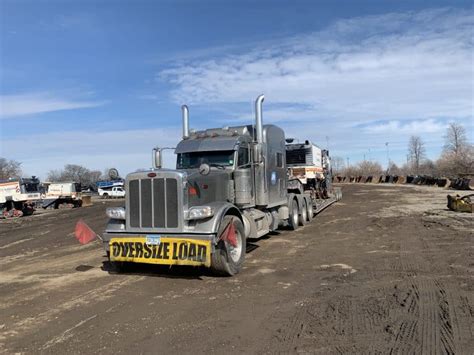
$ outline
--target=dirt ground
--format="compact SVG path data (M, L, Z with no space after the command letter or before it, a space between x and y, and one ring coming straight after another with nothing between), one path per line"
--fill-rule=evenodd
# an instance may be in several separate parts
M343 185L343 200L324 211L309 225L295 232L283 231L249 243L244 271L234 278L213 277L205 269L138 266L129 274L115 274L111 272L102 249L97 242L82 247L73 236L74 223L81 217L98 233L106 224L105 207L124 203L119 201L97 202L92 207L48 212L16 220L0 221L0 353L125 353L314 353L318 354L349 353L435 354L440 353L472 354L474 347L474 220L472 214L458 214L445 210L447 191L437 188L389 185L349 185Z

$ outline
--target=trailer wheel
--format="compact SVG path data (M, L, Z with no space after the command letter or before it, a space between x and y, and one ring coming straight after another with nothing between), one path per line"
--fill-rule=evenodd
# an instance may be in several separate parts
M290 200L289 209L289 219L288 224L291 230L295 230L298 229L299 225L299 210L298 203L296 198Z
M241 269L245 259L246 245L246 241L244 227L242 223L238 217L231 215L226 215L222 220L217 234L219 239L214 251L211 255L211 269L214 273L225 276L232 276L238 273Z
M306 225L308 216L307 211L307 202L305 198L303 198L302 201L302 205L300 209L299 220L299 225L303 226Z

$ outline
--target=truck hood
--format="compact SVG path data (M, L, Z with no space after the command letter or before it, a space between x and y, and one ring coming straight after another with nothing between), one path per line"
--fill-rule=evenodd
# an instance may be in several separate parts
M201 175L194 168L192 171L188 171L189 176L187 180L188 190L188 207L207 204L213 202L226 201L231 200L232 189L230 185L231 176L232 172L214 169L206 176Z

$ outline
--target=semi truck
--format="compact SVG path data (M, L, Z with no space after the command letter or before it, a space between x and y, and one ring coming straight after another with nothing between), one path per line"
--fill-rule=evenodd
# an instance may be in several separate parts
M125 207L113 207L106 210L109 221L103 236L104 248L116 270L121 272L131 263L141 263L175 265L190 265L211 267L214 273L231 276L237 274L242 268L245 258L247 239L261 237L282 227L294 230L310 221L316 211L337 201L341 196L340 192L331 188L330 180L329 156L320 156L321 160L327 159L327 165L321 164L322 174L314 182L291 173L286 161L296 149L285 141L285 132L276 125L263 125L262 110L264 96L260 95L255 102L255 123L251 125L208 129L197 131L189 130L189 111L187 105L182 105L183 137L174 150L177 160L176 169L162 169L162 156L164 148L153 148L153 169L131 173L125 179L126 196ZM311 162L303 161L299 166L310 166Z
M0 180L0 211L3 218L19 217L33 214L37 203L41 198L41 194L39 190L40 181L34 176L30 178L25 178Z

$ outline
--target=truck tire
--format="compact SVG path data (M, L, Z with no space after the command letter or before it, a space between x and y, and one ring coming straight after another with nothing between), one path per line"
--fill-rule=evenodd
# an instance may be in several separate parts
M299 225L302 226L306 225L308 216L307 213L307 202L305 198L302 198L301 208L299 210Z
M102 198L108 199L109 197L108 193L104 193L102 196Z
M238 217L231 215L226 215L222 220L217 235L219 239L214 251L211 255L211 270L216 274L224 276L232 276L238 273L241 269L245 259L246 247L246 241L244 227L242 222ZM232 241L228 241L223 239L228 237L224 233L230 225L232 222L235 232L235 238L236 246L232 246Z
M289 216L288 225L291 230L297 230L299 227L299 210L298 203L296 198L294 198L290 200L289 209Z
M127 273L129 270L130 272L130 264L133 264L128 262L115 261L111 261L110 258L110 252L107 251L107 256L109 263L109 264L111 267L110 271L113 273L119 274L122 273Z
M313 213L314 215L312 200L309 198L305 198L306 202L307 212L307 221L310 222L311 222L313 218Z

